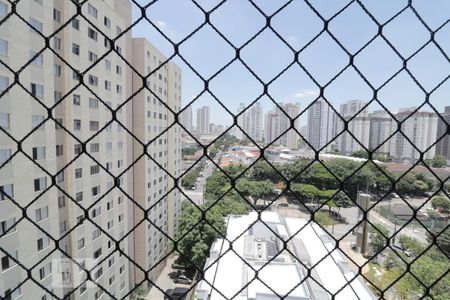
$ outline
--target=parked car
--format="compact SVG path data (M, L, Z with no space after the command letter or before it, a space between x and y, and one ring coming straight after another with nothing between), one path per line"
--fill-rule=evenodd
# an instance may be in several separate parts
M280 203L279 206L282 207L288 207L290 206L286 203Z
M175 271L174 271L170 273L169 272L169 277L172 279L174 279L182 275L184 275L184 271L180 269L179 269Z
M192 280L187 277L184 275L180 275L174 279L174 282L178 284L188 284L188 285L192 284Z
M182 288L178 287L174 289L170 289L166 290L165 300L184 300L188 291L188 289L186 288Z

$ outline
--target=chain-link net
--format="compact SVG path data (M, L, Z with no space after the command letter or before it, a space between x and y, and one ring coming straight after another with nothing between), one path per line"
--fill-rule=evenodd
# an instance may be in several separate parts
M261 1L242 1L261 21L260 26L239 44L213 20L232 0L206 4L201 1L188 1L202 21L176 40L168 28L150 15L161 1L74 1L0 0L1 61L0 155L0 248L2 255L0 299L51 299L145 299L148 289L162 298L179 299L205 286L212 299L249 299L255 284L277 299L297 299L300 287L308 290L306 299L448 299L450 293L449 231L448 226L450 171L432 159L437 148L447 148L450 132L449 116L440 112L431 99L449 82L450 64L448 49L449 11L438 25L429 25L414 1L404 1L389 17L377 18L373 2L347 1L332 13L326 12L314 1L281 1L274 10L264 9ZM237 113L212 87L236 64L263 90ZM183 51L202 30L210 30L233 54L206 76ZM206 141L182 120L184 115L206 96L233 124ZM294 68L318 89L303 110L285 105L270 90ZM285 48L284 62L273 75L260 74L261 66L248 58L247 50L265 34L270 34L277 44ZM242 119L264 100L276 107L272 113L286 123L269 138L267 125L264 140L250 132ZM334 106L328 90L352 88L339 82L349 71L368 91L366 100L350 113ZM422 100L411 110L395 113L381 95L402 75L411 85L401 87L413 91ZM277 18L306 13L313 17L319 29L302 42L295 42L277 26ZM407 14L427 37L423 42L411 36L413 46L405 52L385 30ZM334 26L335 22L354 22L347 13L355 9L373 28L350 47ZM167 59L146 54L158 50L131 40L132 29L143 24L155 32L170 50ZM331 53L339 53L345 62L318 71L307 58L325 37L332 44ZM256 264L238 249L247 234L257 232L266 237L267 257ZM439 59L439 73L432 84L414 69L415 59L431 48ZM181 107L181 72L172 62L183 64L184 71L201 82L201 88L188 104ZM360 60L375 43L382 43L385 49L378 63L398 61L384 66L375 79ZM284 274L267 275L287 255L303 274L288 287L279 288ZM315 259L307 256L308 240L297 241L306 231L321 239L326 253ZM280 161L276 146L292 142L303 150L292 162ZM220 263L232 254L249 274L241 283L242 270L238 268L226 276L219 272ZM410 149L411 164L384 163L388 153L396 159L406 158L392 151L391 143ZM186 288L175 294L166 270L180 266L190 278L175 276ZM240 163L230 162L229 155L244 144L258 155ZM372 144L372 121L388 122L389 131ZM358 159L326 156L345 144L352 144L350 151L358 153ZM277 228L284 220L297 217L306 221L292 233ZM159 90L152 80L168 73L167 82L178 82L173 92ZM232 235L227 227L234 218L252 213L253 217ZM206 175L200 201L191 190L202 171ZM317 274L332 260L340 274L323 278ZM75 277L60 286L47 278L51 273L65 275ZM181 136L195 145L191 153L180 145ZM310 127L302 131L297 124L307 116ZM263 214L277 211L277 226ZM376 105L382 112L383 118L367 114ZM320 125L334 119L323 138ZM149 70L136 56L140 56L154 62ZM76 110L80 105L102 111L95 114L88 110ZM418 130L427 131L430 136L417 138ZM231 277L239 278L238 289L231 284ZM102 92L104 80L106 91L116 90L115 96ZM151 102L155 108L144 122ZM324 117L311 127L310 119ZM103 45L89 48L91 40ZM116 73L112 78L101 66ZM115 7L116 12L106 10L106 4ZM159 174L141 183L151 173ZM82 28L83 38L74 36ZM141 134L149 126L152 134ZM187 166L181 168L182 155ZM87 247L93 251L79 252Z

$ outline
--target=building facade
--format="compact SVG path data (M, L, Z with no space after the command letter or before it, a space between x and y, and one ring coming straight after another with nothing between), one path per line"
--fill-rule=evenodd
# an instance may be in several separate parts
M429 147L435 143L437 134L438 117L435 113L419 111L412 114L412 111L403 108L395 117L401 124L401 133L399 132L395 133L391 139L390 150L390 155L395 159L399 161L407 160L410 161L414 161L420 159L420 151L422 152L426 151L424 154L424 159L432 159L436 153L436 146ZM391 129L393 133L397 130L398 122L392 122Z
M193 130L193 117L192 106L190 105L188 105L180 115L181 123L184 127L185 129L182 131L186 132L186 131L192 134L194 133Z
M390 152L390 147L391 141L389 137L391 136L392 124L392 118L385 110L380 110L369 114L370 124L369 149L376 152L378 154L385 156L389 156Z
M348 155L364 148L369 148L370 121L369 118L368 107L363 108L368 103L360 100L352 100L340 105L340 115L344 120L348 121L347 130L340 135L337 140L337 145L339 152ZM336 127L339 134L344 128L344 123L340 119L336 119Z
M444 137L437 143L436 148L436 155L438 155L445 156L449 161L450 159L450 134L449 130L450 118L450 106L446 106L444 110L444 113L441 114L441 118L438 118L437 137L438 139L442 137Z
M140 40L132 41L131 32L121 33L131 25L131 2L121 0L92 0L82 6L83 15L98 28L100 32L80 16L53 36L49 45L63 60L59 58L48 49L41 53L44 46L40 33L48 37L78 11L73 1L26 1L20 4L20 13L31 25L33 29L17 18L9 18L0 26L1 60L15 70L31 59L31 63L21 72L20 81L28 91L16 85L4 91L15 79L4 67L0 67L0 81L2 94L0 101L0 247L28 268L43 259L31 272L38 285L29 280L19 286L28 274L1 250L0 298L13 299L52 299L52 295L39 286L45 287L59 298L71 291L70 299L96 299L112 296L120 298L127 294L139 277L124 253L139 261L146 261L148 266L160 258L167 245L159 233L147 238L156 231L153 224L143 232L129 232L139 216L130 198L150 209L149 219L172 237L179 209L178 194L172 190L173 182L170 175L178 176L180 163L180 129L170 130L148 145L147 152L153 159L145 157L136 163L135 169L126 170L142 152L143 146L133 152L136 143L127 130L131 131L145 144L175 120L168 108L176 112L180 109L181 72L175 65L167 64L156 73L165 79L149 77L148 87L154 92L144 91L128 101L133 89L131 70L117 53L111 50L110 40L121 34L114 44L115 50L129 62L142 54L136 50L142 42L152 54L151 63L145 52L140 59L152 70L164 60L157 50ZM15 154L17 143L7 136L22 138L31 133L21 144L23 152ZM0 0L0 16L4 17L11 9L7 1ZM94 284L84 282L88 275L81 268L89 269L92 281L108 289L104 292ZM73 274L72 281L57 281L61 271ZM143 244L153 252L139 252L143 235L148 243ZM27 208L28 220L21 220L22 213L18 206ZM156 169L153 161L158 161L167 171ZM45 258L55 248L55 240L62 251L56 251ZM48 118L48 108L52 108L53 120ZM165 105L155 102L155 93ZM71 257L78 265L72 263L66 257ZM147 71L142 64L142 75ZM79 83L83 73L83 84Z
M180 194L178 190L171 191L174 185L174 181L171 176L179 176L181 165L181 126L176 126L166 130L174 120L174 114L180 110L181 102L181 71L174 63L162 64L167 58L144 38L134 38L132 42L133 56L133 65L142 75L153 74L147 78L147 88L139 92L133 99L133 132L139 141L134 140L134 157L139 158L142 154L142 143L147 145L147 153L137 161L134 167L134 192L135 200L142 207L150 211L148 215L151 222L141 222L144 216L143 210L134 205L134 222L133 226L137 226L134 232L134 240L139 241L134 244L134 259L137 264L145 269L150 269L149 276L153 281L165 265L160 262L167 253L168 238L162 232L173 238L176 225L176 220L181 208L180 199ZM138 74L133 74L133 91L138 91L143 85ZM135 265L134 270L135 281L140 283L146 276Z
M255 141L262 141L263 137L263 110L261 105L258 101L250 107L241 114L238 118L238 124L246 134L245 136L241 131L240 137L236 137L241 139L249 137ZM245 104L241 103L238 109L238 113L242 112L245 108Z
M335 140L333 140L336 136L336 129L337 125L341 122L338 118L335 112L329 104L323 99L318 99L308 108L307 135L307 140L313 149L317 151L325 147L324 150L326 151L330 151L334 148Z
M197 110L197 124L196 133L199 134L209 134L210 132L210 107L208 106L204 106L198 109Z

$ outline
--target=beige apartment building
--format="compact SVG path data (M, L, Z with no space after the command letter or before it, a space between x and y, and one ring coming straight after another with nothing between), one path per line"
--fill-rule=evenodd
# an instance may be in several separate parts
M181 104L181 71L174 63L162 64L168 59L144 38L133 38L133 65L139 73L133 73L133 91L141 91L133 99L133 132L140 141L134 141L134 155L137 160L134 169L134 194L135 200L141 208L134 206L134 217L136 229L133 234L136 241L134 247L135 261L140 266L149 271L148 276L153 281L164 266L164 258L167 253L169 242L168 236L173 239L176 225L176 220L181 208L180 193L174 186L173 177L180 176L181 156L181 127L177 125L170 127L174 121L173 112L179 112ZM136 267L134 273L136 282L141 282L145 276L141 270ZM148 216L151 221L141 222L144 216L143 209L148 210ZM147 88L141 90L143 84L142 76L147 76ZM146 145L147 153L143 156L143 145Z
M162 169L155 171L151 160L139 161L133 169L127 169L135 159L133 149L133 139L127 130L137 131L136 135L145 144L153 134L173 123L173 115L165 111L166 106L179 110L181 73L175 65L166 65L160 72L167 80L153 88L157 79L149 78L152 89L157 95L162 87L161 100L166 104L140 102L140 95L122 106L132 93L132 71L115 51L107 54L111 47L108 38L114 38L131 24L131 3L124 0L91 0L81 6L84 17L77 17L50 39L50 46L55 53L47 49L41 53L46 44L42 36L49 36L76 13L76 6L70 1L50 0L30 0L17 3L17 11L34 29L14 15L0 26L0 54L2 62L17 71L31 59L30 64L20 72L20 84L14 84L14 75L0 64L0 159L0 296L9 299L52 299L50 291L59 297L71 292L70 299L108 299L112 296L122 298L135 284L134 268L126 256L137 261L148 261L147 268L167 251L167 242L151 226L141 233L148 238L147 252L134 251L142 236L128 232L135 223L135 207L129 199L133 198L147 208L155 204L149 215L162 230L173 235L179 208L178 193L171 191L174 182ZM179 131L173 129L160 137L148 147L148 153L174 176L178 176L180 163ZM129 30L114 42L115 49L128 63L134 59L132 44L136 44ZM10 4L5 0L0 0L0 18L4 18L10 11ZM151 118L136 118L140 113L144 114L143 104L153 113ZM94 283L82 283L87 276L78 266L88 269ZM23 282L27 277L26 269L32 269L32 275L36 283L30 280ZM55 241L61 239L58 246L66 252L54 251ZM68 263L66 254L73 258L79 266ZM84 86L80 86L78 71L83 74ZM23 267L7 256L4 251L16 258ZM161 56L152 46L148 46L152 54ZM133 182L133 178L145 178L146 182ZM17 152L17 141L21 141L22 152ZM57 122L47 118L49 109ZM150 129L143 134L138 130L142 128ZM155 276L159 269L154 268L151 274ZM121 124L112 120L114 114ZM69 278L60 276L67 271ZM56 175L54 185L51 177ZM142 98L151 93L144 92ZM149 61L150 68L156 68ZM107 290L102 291L97 284ZM138 255L150 255L142 258Z

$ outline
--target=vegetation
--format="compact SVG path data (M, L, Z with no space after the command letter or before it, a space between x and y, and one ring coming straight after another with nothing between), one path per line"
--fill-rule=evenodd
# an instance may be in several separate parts
M444 156L440 155L436 155L433 159L425 161L433 167L437 168L441 168L445 166L446 166L447 162L447 158Z
M430 247L424 254L423 252L427 247L414 238L401 236L399 240L403 248L411 251L412 256L408 257L403 253L399 252L396 254L391 251L385 261L384 266L385 269L380 277L373 282L375 286L382 290L386 289L396 280L401 277L389 290L395 294L396 299L419 299L424 293L426 288L429 288L429 294L432 298L441 300L450 299L450 275L443 276L446 271L450 268L450 260L434 246ZM407 265L402 261L411 262L410 273L405 273ZM411 273L415 276L414 278Z
M183 187L187 189L191 189L194 187L197 180L200 175L201 169L200 167L196 167L192 169L182 178L181 184L182 186Z
M435 242L441 251L443 251L446 255L450 256L450 227L447 227L442 233L440 232L433 232L433 236L429 234L428 235L428 240L430 243L434 243L434 237L436 237L436 241Z
M253 180L249 180L244 178L238 181L236 185L236 189L244 196L248 196L252 197L255 202L259 199L266 197L274 193L274 184L269 180L259 181Z
M196 153L200 148L196 147L186 147L182 148L182 156L188 155L192 155Z
M335 223L329 212L323 211L319 211L314 214L314 221L323 226L330 226L334 224Z
M145 300L147 296L148 292L145 287L141 284L142 285L137 286L134 290L131 295L131 300Z
M375 225L369 227L370 239L369 245L371 246L375 254L383 250L386 245L388 245L389 230L383 225L381 224L373 224Z
M443 213L448 214L450 213L450 200L447 196L443 195L437 195L432 198L431 203L432 207L437 210Z

